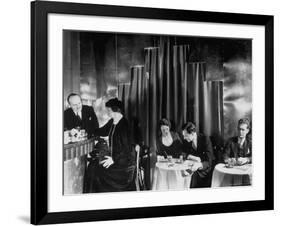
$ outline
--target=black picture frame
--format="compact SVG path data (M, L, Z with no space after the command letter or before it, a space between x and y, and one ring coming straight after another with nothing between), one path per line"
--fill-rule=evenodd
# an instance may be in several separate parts
M182 10L149 8L117 6L110 5L110 6L90 4L70 3L36 1L31 3L31 224L44 224L78 222L109 220L173 216L233 212L267 210L272 210L274 207L274 190L273 131L274 120L273 117L274 100L273 79L273 16L230 13L209 12ZM228 24L261 25L265 27L265 129L265 199L263 200L235 202L197 204L149 207L82 211L64 212L58 212L52 213L48 212L48 164L47 160L48 154L48 84L48 48L47 44L48 38L48 22L47 18L49 13L80 15L110 16L119 17L155 19L169 20L207 22Z

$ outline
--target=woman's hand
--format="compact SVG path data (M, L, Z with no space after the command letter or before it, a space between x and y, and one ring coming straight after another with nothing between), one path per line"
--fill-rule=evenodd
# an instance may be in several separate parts
M102 164L103 167L108 168L114 163L113 159L111 158L113 157L107 156L104 157L107 158L99 163Z
M200 162L194 162L194 164L192 166L191 170L194 172L198 170L201 170L203 168L203 164Z

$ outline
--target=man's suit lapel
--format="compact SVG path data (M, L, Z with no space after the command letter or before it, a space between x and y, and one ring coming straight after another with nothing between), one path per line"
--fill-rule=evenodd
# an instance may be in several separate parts
M74 117L76 117L76 115L72 109L71 109L70 113L71 111L71 116Z
M200 135L198 135L197 138L197 151L201 156L202 152L201 154L202 150L204 150L204 146L203 148L204 144L203 145L204 141L203 143L203 137Z
M71 110L71 113L74 119L75 117L76 121L81 122L82 120L83 119L79 117L79 116L75 114L73 110ZM81 114L83 115L82 110L83 112L83 108L82 107ZM82 117L83 117L84 116L82 116Z
M199 153L201 149L201 137L198 133L197 140L197 152Z

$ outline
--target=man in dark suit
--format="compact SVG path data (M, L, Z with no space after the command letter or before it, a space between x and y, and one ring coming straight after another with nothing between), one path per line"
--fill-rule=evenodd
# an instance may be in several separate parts
M212 163L214 158L212 144L209 137L205 136L202 134L197 134L195 125L191 121L182 126L182 134L184 139L183 142L183 152L186 154L187 158L194 161L191 170L193 173L191 181L190 188L210 187L210 179L212 167Z
M229 158L235 158L238 162L238 164L242 164L251 163L252 159L252 144L250 136L248 135L250 130L250 123L249 119L245 118L243 118L238 121L238 128L237 126L238 132L238 136L232 137L228 140L225 146L224 160L227 162Z
M73 93L68 96L67 100L70 106L70 108L66 109L64 112L64 129L67 130L77 129L78 127L81 129L85 129L88 135L88 137L90 137L94 135L94 130L98 128L99 128L97 117L94 111L93 107L82 105L81 97L77 94Z

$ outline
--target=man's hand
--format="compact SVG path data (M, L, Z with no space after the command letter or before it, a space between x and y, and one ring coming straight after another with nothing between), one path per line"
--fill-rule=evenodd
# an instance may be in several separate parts
M192 171L194 172L203 168L203 164L200 162L194 162L194 163L191 168Z
M111 158L113 157L107 156L104 157L107 158L99 163L102 164L103 167L108 168L114 163L113 159Z
M192 160L196 162L200 162L201 164L201 160L200 157L199 157L192 155L188 155L187 159L190 160Z

